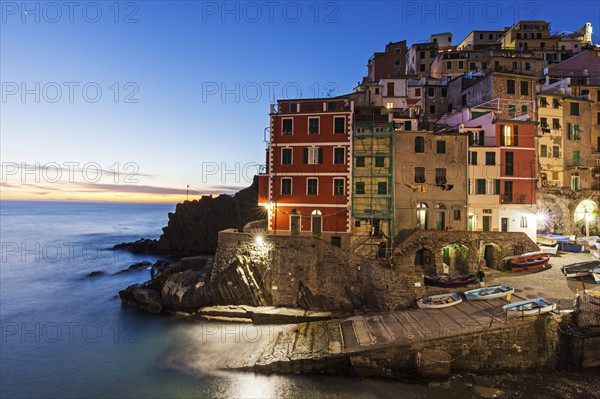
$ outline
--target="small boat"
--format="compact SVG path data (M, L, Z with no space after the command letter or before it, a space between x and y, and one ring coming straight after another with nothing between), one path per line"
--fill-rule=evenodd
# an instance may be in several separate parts
M600 260L600 250L590 249L590 254L591 254L593 259Z
M584 246L580 244L564 243L558 243L561 247L561 251L570 252L580 253L584 251Z
M505 305L502 307L505 311L507 316L521 316L536 315L556 310L557 305L542 298L536 298L517 302Z
M514 258L508 260L508 265L510 269L514 271L525 270L531 270L540 268L545 267L549 260L549 255L543 253L537 252L535 253L530 253L524 254Z
M591 271L596 268L600 267L600 261L594 260L590 260L592 261L587 261L575 263L568 265L563 266L561 269L562 273L568 278L572 278L583 277L590 275Z
M600 250L600 242L596 242L595 246L597 250Z
M470 290L463 293L467 300L486 300L498 298L503 297L510 293L510 294L514 293L514 289L504 284Z
M587 289L583 291L585 292L585 293L595 298L596 298L600 299L600 291L597 290Z
M575 240L576 244L578 244L590 247L595 247L595 245L599 240L600 242L600 237L596 236L582 236L584 237L580 237Z
M594 279L596 283L596 284L600 284L600 268L596 268L591 271L591 274Z
M553 238L539 235L538 236L537 234L536 239L538 245L551 246L557 244L557 240Z
M553 256L557 255L558 249L558 245L550 246L542 245L538 245L539 249L540 247L540 252L548 255Z
M417 301L418 308L425 309L444 308L456 305L462 302L462 299L459 294L455 293L448 294L435 295L424 298Z
M425 285L432 286L449 288L456 287L466 286L467 285L476 283L477 279L476 275L468 274L469 275L447 276L425 276L424 281Z

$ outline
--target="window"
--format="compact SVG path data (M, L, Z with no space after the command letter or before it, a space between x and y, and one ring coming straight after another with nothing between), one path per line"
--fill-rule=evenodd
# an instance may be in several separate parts
M495 152L486 152L486 165L488 166L492 166L496 165L496 161Z
M307 164L322 164L323 162L323 148L312 147L310 148L305 148L304 151L304 163Z
M345 162L345 148L341 147L337 147L335 148L334 149L334 164L344 164Z
M342 178L337 178L335 179L334 180L334 195L344 195L345 193L345 180Z
M381 156L377 156L375 159L375 166L378 167L384 167L385 165L385 157Z
M510 94L515 94L515 80L510 80L510 79L506 81L507 83L507 93Z
M472 165L477 165L477 152L472 151L471 153L470 151L469 164Z
M600 137L598 137L597 140L597 150L595 151L600 152Z
M411 122L412 121L405 121L404 124L404 130L409 131L412 129Z
M540 157L547 157L547 145L541 145L540 148Z
M571 140L580 140L580 132L579 125L577 124L573 124L569 123L567 124L568 130L567 128L568 135L568 139Z
M542 128L547 128L549 127L547 118L545 117L540 117L540 123Z
M486 180L484 179L476 179L476 192L474 193L481 195L486 194Z
M454 216L454 220L456 221L460 221L461 219L461 210L457 209L456 208L453 212Z
M436 109L435 105L430 105L429 110L430 114L435 114L436 110Z
M419 71L423 72L424 70L425 72L425 64L420 64L419 67Z
M540 107L545 108L548 106L548 102L546 97L540 97Z
M447 61L446 64L446 68L447 70L451 70L452 68L452 63L451 61Z
M317 117L310 117L309 120L309 124L308 133L311 134L318 134L319 132L319 118Z
M516 111L516 106L514 105L508 105L508 109L509 117L515 117Z
M434 50L431 50L430 53L430 58L435 58L437 54L438 53Z
M508 176L513 176L514 174L514 153L512 152L506 152L505 155L505 174Z
M553 146L552 149L552 157L555 158L559 158L560 156L560 150L559 146Z
M425 173L425 168L423 167L415 167L414 170L415 174L414 181L416 183L424 183L426 182Z
M428 88L428 96L430 97L434 97L435 93L435 89L433 87L429 87L431 88Z
M600 112L598 112L597 115L597 119L596 124L600 125Z
M520 227L523 228L527 228L527 217L523 216L522 216L520 220Z
M386 195L387 193L387 182L378 182L378 194L381 195Z
M355 187L356 185L356 194L365 194L365 183L363 182L356 182Z
M445 98L446 96L447 98L447 88L442 88L441 91L441 97Z
M421 95L421 89L419 88L415 88L415 95L416 97L420 97Z
M420 51L419 55L421 59L424 58L425 58L425 51Z
M494 182L494 190L493 194L498 195L500 194L501 180L499 179L495 179Z
M335 101L331 101L327 102L327 110L330 111L337 111L338 107L338 103Z
M501 133L501 146L518 146L518 126L512 126L500 125Z
M579 173L576 172L571 174L571 189L574 190L579 190Z
M286 119L282 119L282 135L290 135L292 134L293 124L293 119L291 118L284 118Z
M290 103L289 105L290 113L298 113L299 111L299 104L297 103Z
M522 114L526 114L528 110L528 109L527 105L522 105L521 108L521 112Z
M292 191L292 179L290 178L282 178L281 181L281 194L284 195L291 195Z
M579 116L579 103L573 102L571 102L570 105L570 115L573 116Z
M341 116L343 117L334 117L334 133L337 134L341 134L345 133L345 117Z
M386 108L389 109L395 108L394 107L394 103L392 102L387 102L386 104Z
M356 157L356 167L365 167L365 157L361 157Z
M561 127L560 120L557 118L553 118L552 121L552 128L555 129L561 129Z
M292 149L290 148L283 148L282 151L282 162L280 162L284 165L291 165L292 163Z
M552 106L555 110L556 109L560 108L560 102L557 98L553 98L552 102Z
M307 195L317 195L318 193L318 179L316 178L308 178L307 181Z
M520 94L524 96L530 95L529 94L529 83L526 81L521 81L520 84Z
M511 181L505 181L504 184L504 198L506 202L512 202L513 186L513 182Z
M437 140L436 143L436 153L439 154L445 154L446 152L446 141L444 140Z
M424 137L422 136L419 136L415 137L415 153L424 153L424 146L425 148Z
M444 185L447 183L446 172L446 168L436 168L435 171L435 184L438 185Z
M476 69L476 64L473 62L472 61L469 65L469 69L472 70L476 70L477 68Z
M580 150L574 149L572 153L573 157L573 166L581 166L580 157Z

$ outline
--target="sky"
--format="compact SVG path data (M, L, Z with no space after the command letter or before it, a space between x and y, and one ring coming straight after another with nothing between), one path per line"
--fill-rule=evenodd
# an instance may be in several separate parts
M265 129L269 123L269 104L279 99L320 97L349 93L367 72L367 62L374 52L383 51L387 42L406 40L408 45L427 40L432 33L452 31L456 45L472 30L503 28L523 19L542 19L551 22L552 32L574 31L590 21L595 29L594 42L600 43L600 7L597 1L463 1L391 1L387 2L337 1L168 1L0 1L0 6L0 79L2 86L0 102L0 198L36 200L89 200L175 202L224 193L233 193L249 185L265 161Z

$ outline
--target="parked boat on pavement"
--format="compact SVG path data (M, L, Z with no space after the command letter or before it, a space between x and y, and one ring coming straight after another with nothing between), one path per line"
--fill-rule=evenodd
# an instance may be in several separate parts
M542 298L534 298L536 299L531 299L517 302L505 305L502 307L505 311L507 316L522 316L537 315L550 312L551 311L556 310L557 305Z
M508 266L511 270L515 271L522 270L531 270L540 268L545 267L549 260L549 255L539 252L535 252L533 253L528 253L515 257L507 258L508 262Z
M456 287L466 286L467 285L476 283L477 279L476 275L468 274L469 275L447 276L425 276L424 281L425 285L432 286L449 288Z
M540 247L540 252L551 256L556 256L558 252L558 245L556 244L553 246L538 245L539 249Z
M584 277L590 275L593 269L600 267L600 261L594 260L590 260L592 261L587 261L575 263L563 266L561 269L562 273L568 278L573 278Z
M596 268L591 271L591 274L597 284L600 284L600 268Z
M418 307L422 309L429 309L444 308L456 305L462 302L462 299L459 294L455 293L448 294L435 295L420 299L417 302Z
M504 284L499 284L501 285L496 285L487 287L470 290L463 293L467 300L486 300L498 298L506 296L510 294L514 293L514 289Z

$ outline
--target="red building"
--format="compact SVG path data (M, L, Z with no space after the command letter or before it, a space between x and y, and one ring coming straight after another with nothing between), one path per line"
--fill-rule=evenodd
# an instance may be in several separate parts
M397 42L391 42L386 45L385 52L375 52L368 62L368 76L369 82L376 82L384 78L405 76L406 64L406 55L407 51L406 46L406 40Z
M259 204L268 209L268 226L269 234L318 235L332 242L345 247L349 246L350 224L351 135L352 129L353 102L344 96L335 98L317 99L280 100L276 106L272 106L270 116L270 133L266 173L259 176Z

